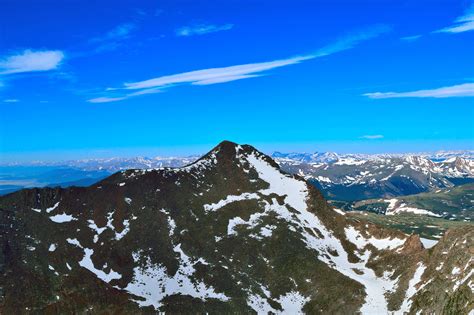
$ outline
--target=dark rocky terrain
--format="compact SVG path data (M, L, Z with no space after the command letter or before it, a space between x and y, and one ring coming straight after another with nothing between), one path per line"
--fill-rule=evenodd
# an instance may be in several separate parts
M473 286L474 227L470 226L448 231L434 247L425 250L417 235L409 235L337 212L327 203L319 191L300 177L284 173L272 159L249 146L223 142L193 164L178 169L128 170L117 173L89 187L27 189L0 197L0 314L38 313L204 313L216 314L231 313L387 314L420 313L468 314L474 309Z

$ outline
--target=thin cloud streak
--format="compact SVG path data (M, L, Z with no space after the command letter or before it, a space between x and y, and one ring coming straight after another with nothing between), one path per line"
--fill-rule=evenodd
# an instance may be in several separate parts
M173 84L177 84L190 83L194 85L203 85L228 82L248 78L253 78L258 73L285 66L297 64L307 60L310 60L352 48L361 41L373 38L389 30L389 28L382 26L376 26L375 28L354 34L343 38L319 50L315 54L311 54L304 56L299 56L266 62L246 64L219 68L213 68L193 71L171 75L164 76L143 81L128 83L124 83L125 89L140 89L154 87L161 87Z
M123 100L127 97L97 97L99 98L89 99L88 102L93 103L105 103L118 101Z
M194 24L196 25L182 27L175 30L176 36L186 37L189 36L197 35L201 35L223 31L226 31L232 29L234 25L232 24L217 25L209 24Z
M0 59L0 75L5 75L18 73L33 72L48 71L57 69L61 64L65 56L63 52L58 50L51 50L33 51L28 49L18 54L8 56Z
M252 74L299 63L305 60L312 59L315 57L310 55L308 56L294 57L286 59L272 61L268 62L245 64L219 68L212 68L187 72L155 78L143 81L128 83L124 83L125 89L142 89L154 87L160 87L177 84L190 83L196 85L203 85L215 83L229 82L232 81L245 78L253 77Z
M133 23L124 23L116 26L107 32L99 36L94 37L89 39L85 44L84 42L85 48L75 51L69 52L68 56L70 59L75 58L79 58L88 57L93 55L116 50L124 45L126 41L131 37L133 32L137 29L137 25Z
M143 94L151 94L146 90L153 89L159 89L160 92L168 88L179 85L187 84L199 86L224 83L263 76L265 72L274 69L297 64L353 48L360 42L374 38L390 30L389 26L377 25L375 27L351 34L331 44L320 49L312 54L291 57L289 58L257 63L253 63L223 67L198 70L162 76L142 81L124 83L122 88L109 88L105 91L116 93L120 90L138 90L138 92L117 96L92 99L88 101L93 103L118 101L126 98Z
M423 36L421 35L415 35L411 36L401 37L400 39L404 41L409 41L409 42L417 40Z
M234 75L226 76L210 79L202 80L195 82L192 83L192 85L207 85L223 83L239 80L244 79L253 78L263 76L261 75L254 74L251 74L247 75Z
M359 43L379 36L383 34L391 31L391 27L387 25L380 24L350 34L342 38L335 42L320 49L313 54L313 58L322 57L353 48Z
M361 136L360 138L370 140L381 139L385 137L382 135L363 135L365 136Z
M151 89L147 89L141 90L121 96L115 97L100 97L87 100L87 102L92 103L106 103L119 101L127 99L133 97L142 95L151 94L161 93L162 91L161 89L155 88L149 88ZM112 91L115 89L108 89Z
M468 10L467 10L463 16L459 17L454 21L454 25L446 27L442 29L435 31L437 33L460 33L474 30L474 2Z
M366 93L362 95L374 99L401 98L438 98L461 97L474 97L474 83L466 83L463 84L433 89L425 90L421 90L406 92L380 92Z
M89 40L90 43L94 43L107 41L111 41L124 39L129 37L130 33L136 28L135 24L129 23L125 23L117 26L102 36L96 37Z
M20 101L17 99L6 99L2 101L5 103L16 103Z

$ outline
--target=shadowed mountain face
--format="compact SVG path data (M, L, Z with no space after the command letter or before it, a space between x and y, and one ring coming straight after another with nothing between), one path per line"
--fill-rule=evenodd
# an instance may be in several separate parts
M473 269L472 255L474 228L450 232L430 251L423 248L419 238L341 215L329 206L318 191L299 177L283 173L272 159L249 146L223 142L192 165L176 169L130 170L117 173L90 187L82 188L53 189L49 188L24 190L0 198L0 311L6 313L30 311L69 312L132 312L153 313L159 311L174 313L321 313L344 314L360 312L367 314L384 314L390 311L407 312L427 311L466 314L473 309L472 285Z

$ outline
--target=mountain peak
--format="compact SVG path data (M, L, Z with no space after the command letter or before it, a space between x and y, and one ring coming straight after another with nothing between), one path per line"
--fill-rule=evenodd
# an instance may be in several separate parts
M216 146L207 154L205 156L209 155L210 154L215 154L220 157L235 157L235 156L239 151L242 147L240 144L231 141L225 140L223 141L222 141ZM251 148L255 151L257 149Z
M429 277L420 278L429 262L425 260L426 253L415 236L407 243L407 236L400 232L395 233L376 226L367 229L366 224L336 213L318 194L317 190L301 178L282 172L273 160L252 146L223 141L197 162L178 169L131 170L120 172L93 186L82 188L27 190L0 198L0 226L4 227L6 237L0 236L0 246L6 254L1 262L0 279L4 296L0 294L0 312L13 313L19 305L40 311L49 309L68 310L73 312L99 311L106 308L114 313L190 312L215 313L318 313L322 309L328 313L359 313L386 314L392 311L416 312L419 304L416 290L407 289L409 283L422 285L431 281ZM407 260L401 250L404 245L418 254ZM463 273L449 283L455 292L455 281L467 282ZM400 275L400 281L387 275ZM443 290L443 305L448 303ZM427 292L421 291L418 296L422 297Z
M197 164L203 161L211 161L216 164L221 163L237 166L243 163L246 163L247 157L253 155L265 161L275 168L279 170L280 168L279 166L272 158L261 152L254 147L250 145L246 144L239 144L228 140L224 140L217 145L200 159L196 161L196 165Z

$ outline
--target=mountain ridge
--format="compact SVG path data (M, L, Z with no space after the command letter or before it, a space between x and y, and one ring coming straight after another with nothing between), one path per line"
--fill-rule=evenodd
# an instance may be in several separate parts
M330 152L302 153L285 153L273 152L273 158L288 172L295 173L312 180L316 187L322 189L328 199L350 200L385 197L389 198L403 195L412 194L474 181L474 164L472 151L461 151L459 152L439 152L435 154L420 153L419 155L407 154L377 154L373 155L353 154L338 154ZM52 163L34 163L20 165L0 166L0 195L23 188L36 186L40 187L57 185L63 187L75 185L82 186L99 180L118 171L128 169L149 169L165 167L180 167L198 160L201 156L189 156L187 157L164 157L146 158L142 157L76 160ZM405 163L410 167L397 172L397 167L403 167ZM383 175L377 176L373 173L374 168Z
M6 236L0 239L3 267L1 274L2 292L0 305L6 312L19 309L19 300L30 310L100 311L112 306L111 311L152 313L156 311L221 313L225 312L290 313L300 312L313 313L329 312L337 314L359 312L368 313L427 309L425 299L426 291L422 290L436 275L423 279L424 271L432 265L419 238L358 220L353 220L333 210L326 202L319 191L300 177L283 173L275 161L252 147L226 141L221 143L197 161L179 169L128 170L119 172L89 187L30 189L0 197L0 222L7 230ZM469 279L463 280L472 270L472 264L463 265L466 258L461 249L458 254L459 272L443 285L449 294L436 296L436 303L429 307L464 311L467 307L472 309L472 301L466 291ZM451 306L451 301L460 297L469 303ZM466 228L462 235L472 235L472 229ZM23 285L31 287L26 295ZM411 292L416 284L420 292ZM457 246L464 248L471 245L466 243Z

